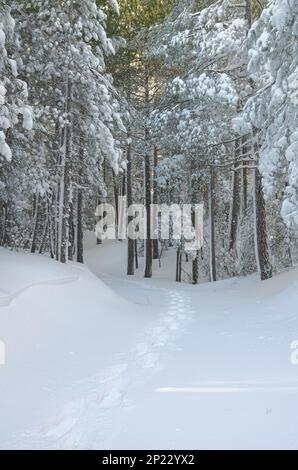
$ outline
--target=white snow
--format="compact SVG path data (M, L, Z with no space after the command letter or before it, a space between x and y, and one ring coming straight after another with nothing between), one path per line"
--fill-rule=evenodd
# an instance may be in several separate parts
M0 156L3 156L7 161L11 161L12 157L12 153L10 148L6 142L4 132L0 130Z
M139 448L151 449L270 448L298 448L297 416L298 368L293 359L297 358L298 324L297 312L298 290L298 269L293 269L262 283L254 276L243 279L234 279L195 286L170 282L164 273L174 272L175 257L168 251L160 269L155 265L153 279L143 279L141 267L135 277L125 276L126 242L105 242L97 247L94 239L89 235L85 254L86 262L93 274L84 266L73 263L66 266L41 256L17 253L0 248L0 343L5 346L5 364L0 366L1 401L0 406L0 448L92 449Z

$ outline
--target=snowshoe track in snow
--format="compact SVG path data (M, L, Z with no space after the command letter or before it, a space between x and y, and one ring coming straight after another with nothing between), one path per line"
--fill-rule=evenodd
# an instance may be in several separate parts
M127 354L122 356L123 362L109 367L90 379L93 388L82 398L66 404L57 416L49 420L43 430L43 434L48 441L51 448L73 449L78 448L83 449L104 448L105 437L109 431L115 411L120 424L121 416L138 404L129 399L130 386L139 381L141 376L145 381L149 371L158 370L164 366L163 348L173 342L177 336L177 332L182 330L185 322L191 319L194 312L191 307L191 301L188 294L167 290L165 306L159 316L142 336L134 348ZM80 430L85 429L84 435Z

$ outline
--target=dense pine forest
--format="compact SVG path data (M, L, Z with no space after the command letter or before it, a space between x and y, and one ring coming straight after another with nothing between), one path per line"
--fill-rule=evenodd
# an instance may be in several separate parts
M86 466L90 454L96 465L179 464L212 462L212 455L199 450L257 450L298 449L298 332L298 0L0 0L0 450L97 450L93 453L54 453L50 463ZM33 455L21 453L22 465ZM236 456L248 464L246 453ZM229 466L234 457L228 453Z
M260 271L262 280L293 264L297 257L297 107L298 101L297 2L293 0L258 1L140 0L80 1L48 0L2 1L0 9L1 86L0 93L0 244L5 247L49 254L58 261L76 260L83 263L83 232L94 228L97 203L110 202L119 214L118 195L125 196L127 203L168 204L204 203L204 244L202 249L188 252L182 239L174 244L165 239L128 241L128 274L134 274L136 257L146 252L146 277L152 276L152 258L159 258L172 244L177 253L177 264L181 258L188 260L187 273L182 272L182 279L194 283L209 279L213 280Z

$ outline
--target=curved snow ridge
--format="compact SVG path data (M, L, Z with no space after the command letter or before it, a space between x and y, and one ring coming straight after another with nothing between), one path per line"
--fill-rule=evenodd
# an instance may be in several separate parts
M14 300L25 292L33 287L41 286L54 285L61 285L73 283L73 282L77 282L80 278L79 276L69 276L69 277L39 281L35 281L31 283L30 283L16 291L10 294L4 295L4 296L0 294L0 306L7 306L11 304Z

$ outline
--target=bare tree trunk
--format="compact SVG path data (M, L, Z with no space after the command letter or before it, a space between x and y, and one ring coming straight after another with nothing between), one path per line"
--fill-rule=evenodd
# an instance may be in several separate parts
M145 271L144 278L152 278L152 250L151 227L151 157L149 151L149 131L147 127L145 129L145 143L147 147L146 151L145 160L145 196L146 218L146 240L145 247L146 245L145 256ZM145 97L146 117L150 116L149 115L149 105L150 101L149 96L149 73L146 67L145 74Z
M255 227L256 259L258 267L260 274L261 280L265 280L272 277L272 267L270 262L269 255L267 236L266 211L265 206L265 202L262 185L262 178L260 173L257 167L254 171L254 201L255 209Z
M132 162L131 145L129 142L127 149L127 168L126 181L127 189L126 187L127 199L127 206L129 207L133 204L132 187ZM127 275L134 275L135 252L136 240L132 239L128 236L128 246L127 269ZM133 217L128 215L128 223L132 222Z
M82 263L84 262L83 255L83 193L81 188L78 189L77 198L77 250L77 262Z
M4 203L0 203L0 211L1 221L2 231L0 235L0 246L3 246L5 238L6 228L6 204Z
M146 255L145 266L145 278L152 278L152 250L151 227L151 174L150 155L148 154L145 158L145 196L146 218L146 250L145 257Z
M138 261L138 246L137 239L136 239L134 244L135 252L135 266L137 270L139 266Z
M47 237L49 230L49 217L48 208L46 204L46 216L44 229L41 241L39 250L39 254L40 254L44 253L46 242ZM51 254L52 256L52 253Z
M182 263L182 251L180 245L179 245L177 249L176 260L176 282L181 282Z
M117 239L118 237L118 232L119 214L119 207L118 202L119 192L117 178L115 173L113 169L112 168L113 181L114 197L115 209L115 213L117 232Z
M237 168L239 165L238 156L239 158L239 148L241 144L241 139L236 139L236 147L235 156L235 160L233 169L232 180L232 196L230 213L229 230L229 249L230 251L234 249L236 244L239 219L240 211L240 200L241 202L240 193L240 188L241 184L239 172Z
M245 0L245 15L248 25L248 31L251 28L252 24L252 9L251 0Z
M257 140L257 131L254 129L252 136L253 141L252 144L252 148L256 166L253 177L253 191L254 213L255 247L255 256L258 270L262 281L272 277L272 267L270 262L268 246L267 232L266 213L265 202L262 184L262 177L257 166L259 161L259 144Z
M214 170L211 165L210 171L210 175L209 196L209 216L210 246L210 278L211 282L216 281L216 266L215 243L215 238L214 215Z
M67 258L68 252L69 217L69 210L71 185L70 172L71 146L71 131L70 122L71 84L68 77L66 87L65 111L66 117L66 121L64 125L63 150L63 154L61 164L60 192L59 199L59 221L58 258L60 262L65 263Z
M158 147L154 146L154 160L153 164L154 168L153 169L154 173L153 186L153 204L158 204L158 191L156 179L156 170L158 162L158 153L157 148ZM157 233L153 240L153 259L159 259L159 254L158 237L157 239L158 234ZM157 229L158 231L158 226Z
M73 260L74 252L75 233L74 232L74 219L73 208L73 204L71 201L69 208L69 228L68 247L68 260Z
M199 254L199 250L196 250L195 258L192 261L192 284L197 284L199 279L199 269L198 262ZM192 225L195 229L195 210L193 206L192 211Z
M245 215L247 210L248 196L248 171L245 167L247 164L247 160L244 159L242 162L243 167L242 172L242 187L241 208L241 215ZM246 137L242 137L241 141L242 149L242 154L247 155L245 154L249 154L250 146L247 142L246 146L245 143L247 140L247 135Z
M34 196L35 207L34 211L34 215L33 228L31 244L31 250L30 248L31 253L35 253L37 248L37 236L38 232L39 216L39 196L38 194Z

